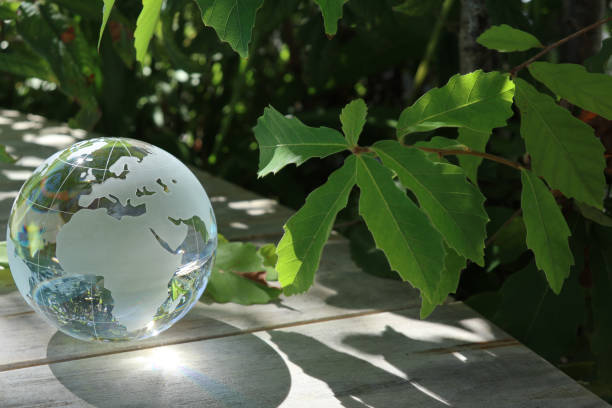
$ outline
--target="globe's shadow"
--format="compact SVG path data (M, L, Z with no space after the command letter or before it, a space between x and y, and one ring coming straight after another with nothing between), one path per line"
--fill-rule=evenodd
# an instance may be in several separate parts
M87 343L73 339L58 331L48 343L47 356L50 361L60 361L48 365L59 382L79 398L99 408L138 407L199 406L210 408L217 407L276 407L287 397L291 384L290 374L284 361L279 354L261 339L252 334L245 334L128 352L115 352L105 344ZM66 346L71 348L77 356L85 354L99 356L66 361ZM211 319L211 324L228 326L226 332L235 332L239 329Z

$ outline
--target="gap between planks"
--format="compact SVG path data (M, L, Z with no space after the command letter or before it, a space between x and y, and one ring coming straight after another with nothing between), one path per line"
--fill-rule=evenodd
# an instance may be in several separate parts
M207 335L189 339L170 341L153 345L139 346L136 343L134 347L117 350L113 350L96 353L92 353L84 356L78 356L53 359L46 358L3 365L0 365L0 373L15 370L38 366L72 361L143 350L215 339L239 336L245 334L249 334L306 325L359 317L392 312L397 312L411 310L420 306L405 306L403 307L380 309L346 314L306 320L296 322L273 325L269 325L236 331L235 332L212 335ZM471 348L492 348L512 346L520 343L514 339L510 338L503 339L484 342L462 344L448 348L436 348L427 350L419 351L418 354L429 353L435 354L450 353Z

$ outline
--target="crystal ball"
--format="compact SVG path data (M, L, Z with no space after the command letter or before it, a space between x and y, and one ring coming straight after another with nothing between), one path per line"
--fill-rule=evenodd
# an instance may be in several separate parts
M7 234L7 249L10 268L18 290L33 309L49 323L70 336L89 341L137 340L155 335L167 329L184 316L201 296L208 282L217 244L217 233L214 213L206 192L194 174L174 156L155 146L134 139L102 137L79 142L51 156L38 167L22 187L12 207Z

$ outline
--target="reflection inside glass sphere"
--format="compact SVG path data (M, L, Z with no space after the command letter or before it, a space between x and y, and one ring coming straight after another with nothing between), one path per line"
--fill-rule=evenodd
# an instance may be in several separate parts
M179 160L159 148L136 140L119 138L98 138L79 142L47 159L25 183L13 205L7 235L7 248L11 270L17 287L28 303L50 323L69 335L80 339L105 341L139 339L158 334L180 319L194 304L205 289L211 270L217 242L216 223L211 205L204 189L194 175Z

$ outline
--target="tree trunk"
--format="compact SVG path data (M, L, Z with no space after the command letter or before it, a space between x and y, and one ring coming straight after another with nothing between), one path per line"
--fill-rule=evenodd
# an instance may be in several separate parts
M565 35L568 35L605 17L605 0L564 0L564 9L563 24ZM581 63L598 51L601 45L602 37L602 29L601 26L596 29L592 30L577 38L570 41L560 48L560 57L562 62Z
M461 0L461 16L459 36L459 45L460 69L461 73L467 73L480 68L489 71L493 68L493 58L491 52L476 42L476 38L490 26L486 5L486 0Z

